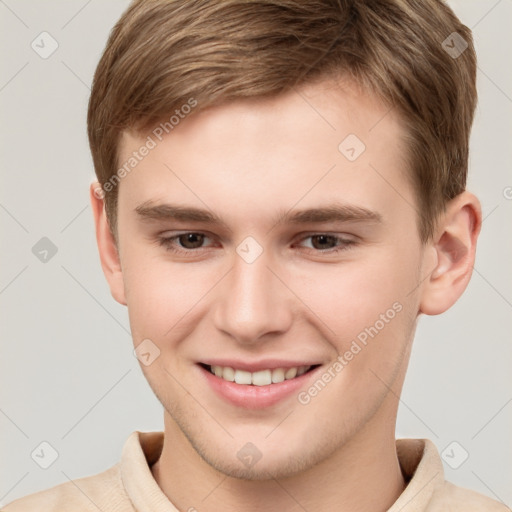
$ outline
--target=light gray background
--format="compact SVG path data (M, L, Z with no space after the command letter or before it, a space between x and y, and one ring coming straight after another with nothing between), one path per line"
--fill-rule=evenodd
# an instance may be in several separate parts
M86 137L86 109L93 72L112 26L129 2L125 0L53 1L0 0L1 66L0 86L1 130L1 177L0 218L2 238L2 263L0 268L1 352L0 424L1 440L0 506L24 495L72 479L102 471L118 461L124 440L134 430L162 430L162 413L133 356L126 311L111 298L97 256L87 189L94 175ZM469 188L481 198L485 218L473 278L465 296L447 313L438 317L424 317L420 322L399 415L397 437L429 437L441 451L456 440L451 462L458 460L466 449L470 457L456 470L445 463L446 479L512 504L512 392L511 379L512 245L511 241L512 193L512 98L511 50L512 44L512 1L457 0L449 2L464 22L473 29L479 60L478 84L480 100L473 132ZM60 46L48 59L42 59L31 47L31 43L43 30L49 32ZM30 457L43 440L49 442L60 456L46 471ZM43 237L48 237L58 248L57 254L44 264L30 250Z

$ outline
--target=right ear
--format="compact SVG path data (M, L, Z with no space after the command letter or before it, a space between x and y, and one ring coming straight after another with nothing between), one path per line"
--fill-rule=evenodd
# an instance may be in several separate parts
M95 223L96 237L102 268L110 288L112 295L116 301L123 305L126 305L125 291L121 265L117 244L109 225L105 209L104 198L104 192L101 186L98 182L93 182L90 187L90 199Z

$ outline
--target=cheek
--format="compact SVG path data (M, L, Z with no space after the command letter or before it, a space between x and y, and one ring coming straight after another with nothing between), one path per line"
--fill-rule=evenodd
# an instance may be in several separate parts
M123 272L128 309L134 342L147 338L153 339L156 343L165 338L167 344L175 334L189 328L189 318L195 314L209 291L222 274L217 277L218 271L210 266L185 263L173 263L163 255L151 256L149 251L134 244L127 246L125 252L126 256L123 260Z
M417 285L417 256L406 250L382 251L371 261L335 266L316 273L315 277L301 280L301 291L309 308L321 319L315 323L318 327L327 326L324 330L325 338L335 350L336 354L324 377L333 382L318 399L314 398L315 409L320 415L323 408L328 407L333 411L339 411L332 416L341 422L346 420L346 411L357 411L361 418L378 408L385 395L406 363L409 345L413 336L418 307L416 294L411 292ZM322 388L315 383L312 388L307 389L302 397L306 402L316 396Z
M295 268L290 271L289 278L295 273L297 286L296 293L318 317L325 328L326 336L340 354L349 349L352 341L358 339L363 342L375 338L386 339L387 347L404 344L417 313L417 297L414 291L418 284L419 252L415 247L402 247L395 245L387 249L377 250L370 256L337 264L320 266L308 270Z
M410 254L402 254L402 258L391 252L380 251L364 261L353 261L330 265L318 266L312 272L304 271L294 280L298 285L297 293L312 310L339 336L346 338L358 333L354 330L363 328L369 323L373 323L397 302L403 305L414 297L411 293L418 283L417 257L412 262ZM288 279L293 279L291 273Z

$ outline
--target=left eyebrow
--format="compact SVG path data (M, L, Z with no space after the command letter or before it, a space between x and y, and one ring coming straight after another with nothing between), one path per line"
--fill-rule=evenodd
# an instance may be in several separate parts
M275 224L292 223L290 224L311 223L336 222L361 222L382 223L382 217L379 213L365 208L353 205L333 204L325 207L305 209L303 210L282 212L278 215Z

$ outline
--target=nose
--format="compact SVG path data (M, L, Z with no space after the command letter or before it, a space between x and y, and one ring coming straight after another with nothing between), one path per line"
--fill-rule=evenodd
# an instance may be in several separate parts
M292 323L292 303L293 297L281 280L276 277L277 273L275 268L270 269L268 259L265 252L256 261L249 263L235 254L233 267L217 291L214 316L216 328L229 335L239 343L248 345L256 344L271 335L281 334L287 331Z

